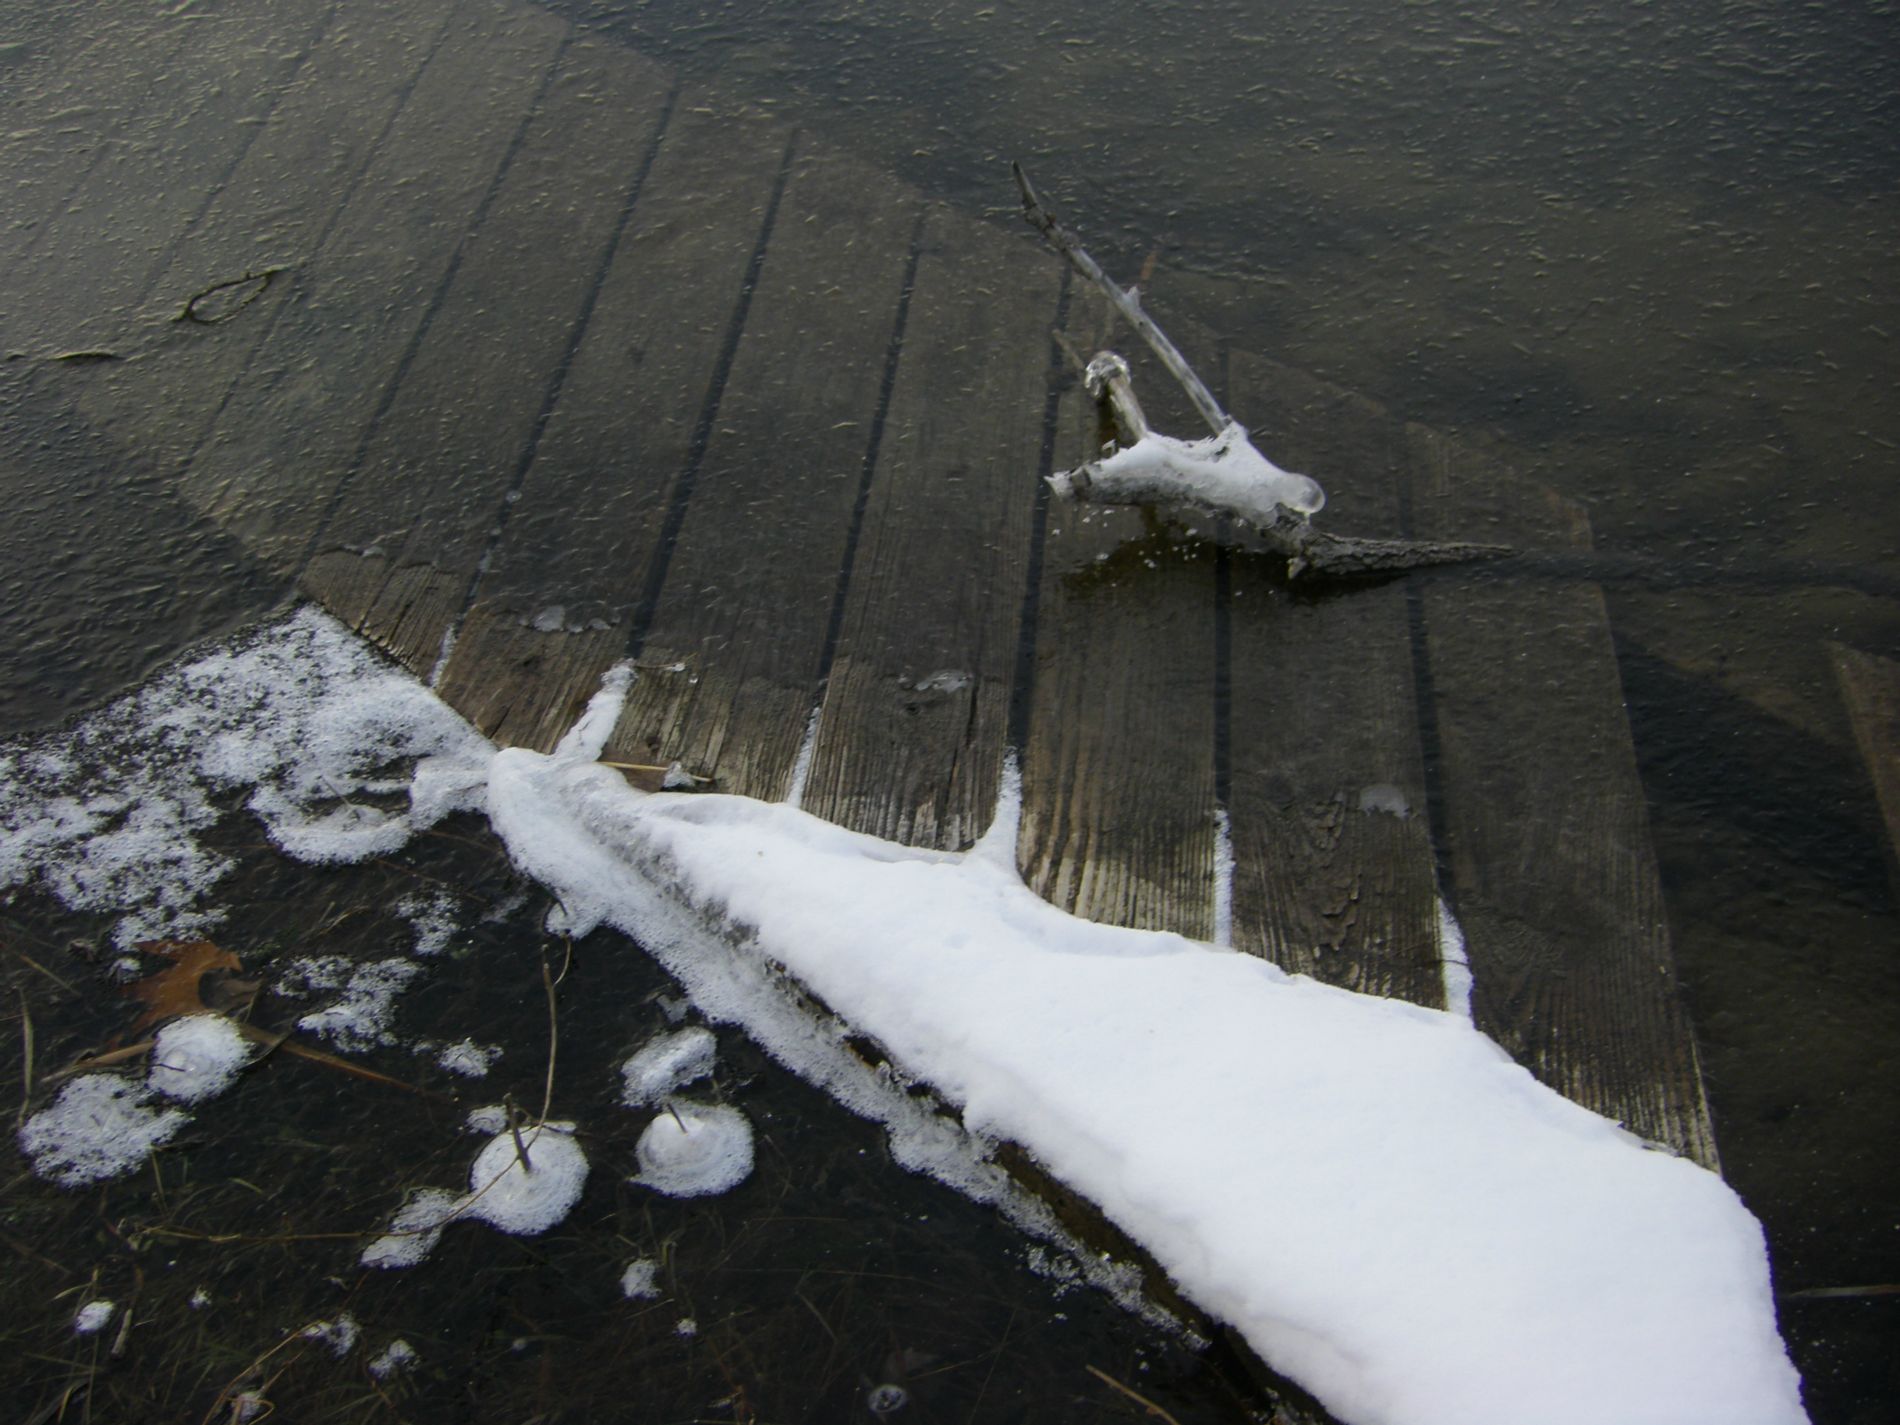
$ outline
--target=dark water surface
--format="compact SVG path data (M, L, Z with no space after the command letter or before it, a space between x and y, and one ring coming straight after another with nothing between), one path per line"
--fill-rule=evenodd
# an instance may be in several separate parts
M1900 24L1891 3L1081 5L559 3L553 7L811 130L969 211L1016 223L1005 161L1018 157L1114 274L1145 279L1148 302L1490 450L1584 505L1593 523L1672 923L1728 1177L1768 1229L1783 1317L1817 1423L1900 1420L1900 1297L1834 1290L1900 1283L1897 865L1838 691L1831 645L1900 657L1900 133ZM677 1204L629 1189L592 1193L568 1225L535 1242L459 1227L419 1272L361 1279L350 1248L307 1236L376 1227L392 1205L384 1156L391 1132L433 1146L406 1180L450 1184L467 1154L451 1105L292 1062L250 1076L148 1177L68 1195L11 1176L0 1219L17 1272L0 1329L25 1419L67 1397L69 1418L192 1418L297 1323L352 1309L374 1340L406 1334L426 1364L398 1391L292 1349L274 1389L284 1419L866 1419L869 1387L902 1376L913 1420L1136 1419L1084 1367L1137 1383L1184 1420L1243 1419L1240 1380L1222 1360L1196 1361L1089 1292L1058 1297L992 1216L890 1166L878 1136L722 1033L719 1091L751 1112L763 1142L758 1176L728 1198ZM268 610L283 592L147 472L91 440L69 408L69 370L9 359L0 369L0 702L14 731L48 725L123 689L193 640ZM285 867L238 817L221 831L246 866L226 940L252 965L294 952L313 926L370 954L401 936L386 906L416 884L451 888L481 926L460 952L479 974L433 976L404 1007L408 1030L492 1020L509 1068L471 1098L539 1098L539 904L481 923L515 888L480 827L452 827L386 862L344 873ZM630 1155L639 1120L607 1103L614 1063L662 1022L663 977L633 947L598 935L579 947L562 1022L564 1109L585 1123L602 1180ZM27 902L3 910L12 1014L31 1013L41 1064L64 1062L123 1023L84 959L101 926ZM100 1291L148 1303L116 1373L108 1339L68 1337L57 1301L97 1276ZM0 84L30 107L34 44L77 12L0 6ZM618 1264L661 1255L669 1299L641 1308L618 1299ZM203 1284L216 1310L182 1305Z

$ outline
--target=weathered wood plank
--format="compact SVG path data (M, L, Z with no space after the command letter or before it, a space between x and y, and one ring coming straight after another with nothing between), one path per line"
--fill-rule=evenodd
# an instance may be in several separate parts
M635 684L608 748L620 761L685 763L715 775L721 789L773 800L785 795L811 708L868 448L882 396L885 364L921 209L921 201L893 180L816 145L801 143L703 454L689 458L682 523L657 572L665 575L638 648L647 671Z
M1229 811L1235 863L1233 944L1289 969L1350 988L1438 1007L1444 1003L1433 856L1419 739L1407 595L1400 582L1305 593L1287 586L1280 556L1236 554L1229 557L1231 680ZM1375 404L1275 363L1237 353L1229 359L1229 403L1274 459L1319 478L1328 492L1327 528L1368 535L1396 535L1406 454L1403 426Z
M44 355L73 350L126 351L138 334L137 307L173 248L257 132L292 72L330 17L328 0L286 0L268 9L245 6L203 17L186 26L184 43L155 74L140 111L121 120L78 186L38 230L36 244L6 274L6 344Z
M469 232L541 87L568 27L533 7L469 3L459 10L323 247L305 267L286 275L290 290L269 335L192 460L183 487L188 497L232 531L264 562L287 576L297 572L341 482L357 460Z
M301 581L307 592L412 668L425 673L434 665L482 560L499 532L573 348L666 106L670 83L661 68L610 42L582 38L568 45L477 231L467 238L453 276L321 538L341 552L314 559ZM354 551L383 548L388 554L367 559Z
M1871 777L1895 856L1900 858L1900 662L1840 644L1831 644L1829 650L1860 753Z
M1467 937L1475 1022L1550 1087L1712 1167L1715 1150L1692 1037L1678 1001L1666 916L1603 599L1595 585L1530 583L1480 571L1439 574L1421 583L1427 657L1433 694L1450 898ZM1413 509L1418 536L1501 541L1524 548L1588 546L1588 526L1580 510L1413 426Z
M453 0L419 0L394 7L381 0L339 0L334 19L237 166L145 295L137 318L142 335L134 358L94 371L80 402L87 419L169 475L183 471L226 398L296 289L295 276L320 248L449 19ZM172 320L194 296L219 283L277 268L286 274L238 295L251 300L224 320L209 324Z
M1018 857L1026 882L1054 904L1090 919L1211 939L1216 933L1217 806L1215 781L1216 595L1214 548L1131 509L1102 509L1053 502L1050 507L1034 636L1036 653L1022 763L1023 801ZM1153 425L1172 434L1197 435L1178 392L1141 352L1123 345ZM1079 463L1099 445L1094 410L1079 387L1064 398L1055 462L1059 469ZM1206 364L1213 348L1200 332L1175 331L1191 359ZM1092 337L1074 341L1085 360L1096 343Z
M723 107L705 90L689 90L680 95L605 277L586 329L516 502L438 684L441 694L488 735L507 744L549 749L572 721L607 667L627 651L649 571L658 561L673 491L692 454L696 415L706 407L720 372L722 352L787 159L789 136L752 115Z
M0 292L9 292L15 264L39 251L57 217L70 208L127 125L150 107L149 95L163 87L177 88L172 61L205 16L186 17L155 5L67 6L64 13L42 11L29 20L23 43L33 51L11 69L0 91L0 118L8 141L0 149ZM3 329L10 334L16 325L8 314ZM10 312L12 301L7 299L0 313Z
M975 841L993 814L1004 754L1047 400L1048 338L1061 290L1061 269L982 225L937 210L928 227L908 311L902 355L885 421L802 805L828 820L904 843L956 847Z

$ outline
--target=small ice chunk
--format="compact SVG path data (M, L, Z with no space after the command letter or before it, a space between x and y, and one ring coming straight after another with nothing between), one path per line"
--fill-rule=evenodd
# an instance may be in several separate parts
M176 1108L157 1113L147 1106L151 1093L143 1086L113 1075L97 1074L78 1077L67 1084L51 1106L29 1118L17 1137L22 1149L32 1160L36 1174L64 1187L77 1187L118 1176L139 1167L153 1150L166 1142L190 1120L186 1113Z
M745 1180L754 1166L753 1132L744 1114L732 1107L680 1104L658 1115L643 1133L635 1149L641 1173L631 1181L671 1197L711 1196L728 1190Z
M460 1215L481 1219L511 1235L536 1236L562 1221L579 1197L589 1170L585 1154L571 1134L549 1123L521 1131L520 1148L526 1152L525 1166L513 1132L499 1132L479 1154L470 1175L471 1192Z
M385 1350L369 1362L367 1369L373 1378L381 1380L412 1368L420 1358L417 1352L405 1339L398 1338L390 1342Z
M622 1065L623 1088L621 1101L630 1107L639 1107L661 1101L685 1085L709 1076L713 1070L717 1047L716 1036L707 1028L695 1026L653 1038Z
M96 1334L108 1324L116 1310L116 1304L109 1300L100 1299L87 1303L76 1313L72 1328L75 1334L82 1335Z
M566 621L566 606L556 604L546 607L537 612L531 621L530 626L535 632L548 633L560 632L564 630Z
M469 1131L490 1135L503 1131L508 1125L508 1110L502 1104L491 1104L477 1107L469 1111L464 1120L465 1126Z
M640 1258L628 1264L621 1277L621 1287L624 1297L630 1300L646 1300L658 1298L661 1294L657 1281L658 1263L650 1258Z
M440 1239L444 1226L457 1215L464 1199L444 1189L426 1188L414 1192L394 1216L389 1234L370 1242L358 1259L365 1266L392 1269L413 1266L425 1259Z
M352 967L352 962L343 955L296 956L282 966L274 992L281 996L295 998L315 992L336 990L342 987Z
M394 1042L390 1030L396 996L421 972L421 967L408 959L393 957L360 966L350 976L341 999L323 1009L304 1015L298 1022L299 1028L329 1039L345 1052L363 1052Z
M500 1046L476 1044L472 1039L465 1039L455 1044L440 1046L436 1056L438 1064L445 1070L463 1077L474 1078L484 1077L502 1053Z
M341 1359L353 1349L360 1335L360 1325L352 1315L346 1312L339 1314L336 1319L313 1322L303 1328L299 1335L322 1345L337 1359Z
M683 1338L691 1338L697 1335L699 1329L696 1318L680 1318L675 1327L675 1334Z
M446 890L437 890L431 896L409 895L396 902L396 913L410 922L415 934L414 955L430 957L443 953L456 928L455 898Z
M188 1306L194 1310L202 1310L211 1304L212 1299L206 1288L198 1287L188 1301Z
M176 1018L157 1033L148 1071L148 1085L159 1093L184 1103L196 1103L216 1096L228 1088L252 1055L252 1047L231 1020L221 1014L205 1013Z
M1366 786L1358 793L1358 810L1367 813L1388 814L1405 820L1410 814L1409 802L1403 790L1395 784L1380 783Z

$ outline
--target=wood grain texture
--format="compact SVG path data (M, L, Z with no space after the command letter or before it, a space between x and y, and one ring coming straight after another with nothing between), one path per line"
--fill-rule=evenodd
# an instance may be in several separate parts
M462 612L463 597L509 512L509 503L592 296L664 110L668 83L659 68L611 43L580 38L566 46L477 229L464 241L454 274L347 484L322 541L346 552L377 548L387 553L341 581L329 576L336 560L311 565L303 584L333 612L412 667L434 659ZM399 576L419 567L454 591L448 601L428 600L428 619ZM361 574L387 568L382 587Z
M1235 861L1233 944L1293 971L1356 990L1441 1008L1444 1000L1437 927L1435 872L1415 698L1409 615L1402 583L1356 584L1310 592L1286 584L1278 555L1230 556L1230 770L1228 804ZM1235 353L1229 367L1229 403L1275 461L1317 477L1327 491L1326 528L1365 535L1396 536L1407 453L1403 426L1380 407L1290 368Z
M565 24L534 8L470 3L459 10L319 253L293 274L277 321L194 456L183 485L186 496L236 534L259 558L288 576L298 572L335 492L358 459L387 397L524 120L566 32Z
M1036 660L1022 764L1023 806L1017 858L1027 884L1057 906L1093 920L1210 938L1215 932L1215 586L1213 549L1133 510L1051 503L1035 632ZM1063 399L1055 467L1077 465L1099 446L1093 407L1078 387ZM1140 368L1136 370L1144 403L1165 390ZM1192 429L1162 416L1170 433Z
M1444 832L1453 904L1468 941L1475 1022L1543 1081L1571 1098L1707 1165L1717 1162L1693 1039L1679 1004L1666 916L1603 599L1594 584L1528 583L1505 574L1453 573L1421 583L1427 657L1435 700ZM1588 547L1588 524L1578 509L1418 427L1411 427L1414 512L1419 536L1500 540L1523 548Z
M1829 650L1860 753L1871 777L1893 851L1900 858L1900 662L1840 644L1830 644Z
M689 466L690 492L640 650L644 668L607 747L615 760L665 763L677 760L716 777L719 789L774 800L784 796L817 692L818 675L868 447L881 399L885 359L897 315L921 202L893 180L816 144L800 143L704 449Z
M450 17L450 0L390 6L382 0L340 0L335 15L238 164L155 277L137 313L141 347L132 359L99 368L91 377L80 406L88 421L171 476L183 472L223 404L294 293L295 277L321 247ZM226 320L208 324L174 320L192 298L219 283L281 269Z
M1047 399L1049 335L1061 290L1060 268L990 229L938 209L928 224L908 312L903 350L885 422L802 806L827 820L903 843L956 849L978 838L993 815L1005 747Z
M114 120L110 108L81 122L98 143L84 176L34 231L30 249L5 272L4 342L43 357L76 349L129 354L139 334L138 311L151 282L269 114L285 83L331 15L328 0L289 0L270 8L245 6L202 16L177 26L183 42L172 50L170 30L158 34L150 50L135 44L117 45L94 84L145 92L138 111Z
M439 685L442 695L492 737L507 744L551 747L611 664L626 653L643 591L657 562L671 502L692 451L698 413L706 408L718 378L721 355L787 154L789 135L747 113L724 107L703 90L681 93L624 229L501 539L492 554Z

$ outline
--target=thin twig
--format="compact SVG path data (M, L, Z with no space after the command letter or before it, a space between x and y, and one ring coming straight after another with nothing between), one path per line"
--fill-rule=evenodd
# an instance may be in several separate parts
M16 990L20 1001L23 1032L23 1078L21 1103L16 1118L16 1128L24 1123L29 1110L34 1086L35 1054L34 1028L27 1000L23 990Z
M1084 1368L1113 1389L1144 1407L1148 1412L1171 1425L1181 1425L1176 1417L1160 1406L1092 1364L1087 1364Z
M1113 282L1039 199L1019 162L1011 165L1022 199L1026 217L1081 275L1096 284L1125 319L1130 322L1181 386L1213 433L1219 435L1233 422L1171 341L1141 307L1138 299Z

